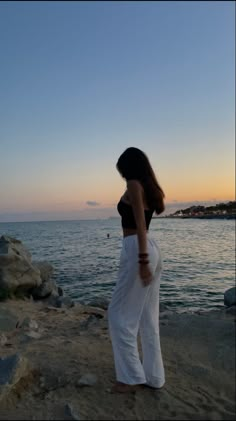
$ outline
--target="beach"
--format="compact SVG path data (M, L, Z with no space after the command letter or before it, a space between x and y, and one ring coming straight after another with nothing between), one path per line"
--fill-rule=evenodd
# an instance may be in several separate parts
M235 419L235 315L225 309L207 312L177 314L171 311L160 312L160 330L161 344L166 376L166 385L160 390L142 389L130 394L112 394L111 389L115 379L112 350L109 336L106 311L95 307L85 306L77 303L71 308L54 308L42 301L24 300L9 300L0 304L0 320L2 324L1 341L1 359L17 353L22 359L24 367L20 378L6 392L2 391L2 397L0 403L0 420L37 420L41 419L61 420L65 419L96 420L229 420Z

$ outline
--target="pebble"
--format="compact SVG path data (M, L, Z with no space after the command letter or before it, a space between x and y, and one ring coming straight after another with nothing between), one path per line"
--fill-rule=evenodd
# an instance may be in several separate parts
M75 420L79 421L80 419L78 415L78 414L75 413L73 408L71 404L69 403L68 402L65 406L65 415L69 417L73 420Z
M79 385L77 386L93 386L97 383L97 379L96 375L88 373L88 374L83 375L79 380L77 384Z

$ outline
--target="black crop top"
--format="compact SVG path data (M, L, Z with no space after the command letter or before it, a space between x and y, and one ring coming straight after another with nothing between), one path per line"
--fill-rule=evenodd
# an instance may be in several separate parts
M132 206L128 204L121 200L120 200L117 206L118 211L121 216L121 220L122 226L123 228L132 229L137 229L136 224L132 208ZM152 217L154 211L152 210L145 210L145 216L146 226L147 230L148 230Z

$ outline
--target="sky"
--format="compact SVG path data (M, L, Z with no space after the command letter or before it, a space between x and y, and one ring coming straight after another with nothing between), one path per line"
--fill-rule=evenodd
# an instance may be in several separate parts
M42 2L0 1L0 56L0 222L42 220L104 218L118 215L116 205L125 189L125 182L116 170L116 163L121 153L129 146L136 146L147 154L166 197L166 212L196 204L218 203L235 199L235 3L231 1L131 1Z

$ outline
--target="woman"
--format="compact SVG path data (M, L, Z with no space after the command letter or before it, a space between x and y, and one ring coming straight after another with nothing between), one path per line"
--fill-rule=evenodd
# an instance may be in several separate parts
M109 329L112 342L117 382L113 388L114 392L125 392L132 391L143 385L155 388L161 388L165 382L165 378L159 338L159 290L162 265L160 251L156 241L149 236L148 229L154 211L159 215L164 209L164 193L157 181L155 175L147 157L142 151L131 146L123 152L117 163L117 169L127 183L127 189L119 202L117 207L121 217L123 232L123 244L120 261L120 266L117 283L108 310ZM142 364L139 356L137 342L138 331L140 331L143 357Z

